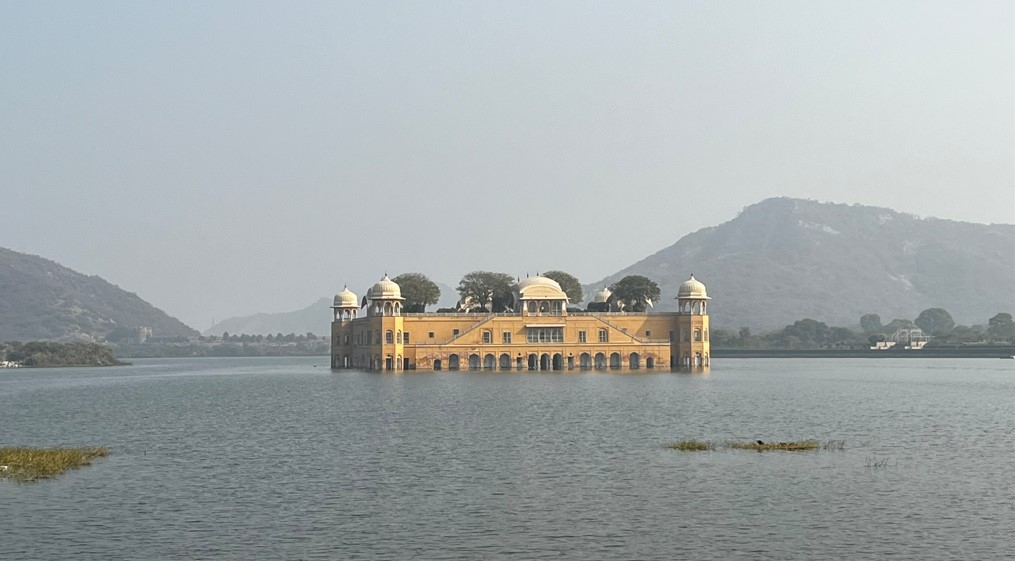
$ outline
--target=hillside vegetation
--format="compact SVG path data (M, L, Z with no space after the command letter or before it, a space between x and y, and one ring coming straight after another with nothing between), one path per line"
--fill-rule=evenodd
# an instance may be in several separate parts
M134 294L123 290L97 276L84 275L44 258L0 248L0 341L24 340L99 340L118 327L132 328L142 326L152 327L155 336L198 336L197 332Z
M958 323L983 325L996 313L1010 309L1015 299L1015 225L985 225L918 217L878 207L826 203L778 197L750 206L729 222L687 235L676 243L596 283L586 285L586 293L593 293L627 275L643 275L658 281L665 295L656 310L674 310L676 289L691 273L706 284L713 301L709 309L714 326L736 329L741 326L779 329L801 318L812 318L834 325L857 325L862 314L877 313L887 321L896 318L912 318L926 308L947 308Z
M113 366L125 364L114 357L112 350L106 346L94 343L77 343L33 342L23 343L14 342L10 343L0 343L0 361L13 362L25 367L68 367L91 366Z

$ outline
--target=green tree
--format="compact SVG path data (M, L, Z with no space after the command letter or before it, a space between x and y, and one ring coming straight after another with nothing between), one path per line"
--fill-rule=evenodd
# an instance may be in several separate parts
M557 282L568 297L571 304L579 304L583 299L583 291L579 280L571 274L557 270L544 272L542 276L549 278Z
M930 308L921 312L914 322L921 330L930 335L941 336L945 335L952 330L956 324L950 314L944 308Z
M637 312L645 310L648 305L659 300L662 291L655 282L645 276L637 275L628 275L609 287L614 301L624 302L626 309Z
M885 333L892 334L896 331L900 329L911 329L917 326L910 320L906 319L893 319L889 324L885 325L883 330Z
M436 304L439 300L441 293L438 285L422 273L403 273L391 279L400 286L402 296L405 300L405 311L409 313L424 313L426 306Z
M809 318L806 318L801 320L797 320L794 324L786 327L783 331L784 338L788 340L795 337L801 344L814 346L824 344L829 340L830 330L826 324Z
M987 333L992 340L1007 340L1015 338L1015 323L1012 314L1003 312L995 315L988 320L988 328Z
M881 321L879 314L869 313L861 316L860 321L860 326L864 333L876 333L881 331L883 327Z
M474 271L465 275L460 281L457 290L463 301L470 299L479 306L485 306L490 301L492 305L492 312L498 313L503 311L513 303L512 285L514 280L511 276L504 273L500 273L484 271Z

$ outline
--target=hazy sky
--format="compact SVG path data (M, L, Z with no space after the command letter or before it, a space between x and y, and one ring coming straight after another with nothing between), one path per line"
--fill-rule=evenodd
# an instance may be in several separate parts
M1015 16L1012 1L996 2L532 2L57 2L0 0L0 246L47 257L86 274L99 275L202 330L228 316L297 309L348 285L359 294L385 272L419 271L452 285L469 270L488 269L519 275L558 267L593 282L693 232L732 219L743 207L775 195L880 205L921 215L988 223L1015 222Z

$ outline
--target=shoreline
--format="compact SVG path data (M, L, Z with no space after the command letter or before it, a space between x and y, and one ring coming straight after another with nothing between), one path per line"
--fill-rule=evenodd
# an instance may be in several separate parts
M763 358L865 358L876 359L899 358L963 358L1010 359L1015 353L1015 346L992 345L976 347L927 347L917 350L881 350L859 349L724 349L712 348L712 357L730 359Z

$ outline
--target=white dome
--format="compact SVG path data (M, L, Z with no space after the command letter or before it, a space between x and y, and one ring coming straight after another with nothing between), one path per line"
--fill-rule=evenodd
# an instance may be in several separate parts
M519 299L567 299L566 295L560 286L559 283L550 278L537 275L523 279L516 285L516 289Z
M342 291L335 295L333 305L333 307L350 307L355 308L359 307L359 301L357 295L349 290L346 285Z
M385 274L383 278L372 286L368 291L368 297L371 299L402 299L399 285L393 281Z
M710 299L707 295L706 286L692 276L688 280L681 284L678 290L677 298L706 299Z
M595 295L594 300L595 303L606 303L612 295L612 292L608 288L604 287L602 290Z

